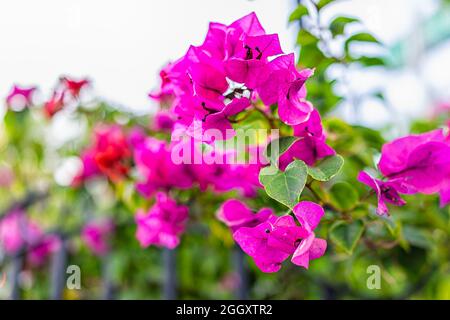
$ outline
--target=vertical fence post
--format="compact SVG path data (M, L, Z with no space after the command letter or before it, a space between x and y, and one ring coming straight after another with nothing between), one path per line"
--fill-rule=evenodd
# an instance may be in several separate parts
M163 297L166 300L173 300L177 298L177 286L176 249L169 249L165 248L162 253L163 257L164 274Z
M21 298L20 285L20 274L22 270L24 262L24 253L20 249L12 258L11 272L10 276L11 286L10 300L17 300Z
M51 265L51 299L55 300L59 300L63 298L63 294L66 283L66 279L67 257L67 241L64 235L60 236L61 242L59 247L53 255Z
M245 300L249 298L248 274L248 272L245 261L245 255L243 251L239 247L235 246L233 250L233 261L235 272L238 277L238 283L235 294L237 299L241 300Z
M101 264L102 262L102 277L103 295L103 299L106 300L111 300L115 299L116 289L114 284L112 280L110 263L111 259L110 253L107 253L102 259Z

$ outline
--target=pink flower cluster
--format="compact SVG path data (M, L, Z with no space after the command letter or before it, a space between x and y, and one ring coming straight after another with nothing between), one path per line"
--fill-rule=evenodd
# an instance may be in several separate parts
M299 138L280 158L280 167L283 171L294 159L300 159L310 166L314 165L316 161L326 157L334 155L335 151L331 147L326 144L326 136L322 126L320 115L317 110L313 110L308 120L303 123L293 126L294 136Z
M269 110L267 106L277 104L279 119L293 128L294 134L299 138L281 158L280 163L282 170L295 159L301 159L311 166L319 159L335 154L334 150L328 146L319 114L306 99L305 81L313 74L312 70L297 70L294 54L283 54L277 34L266 34L255 14L251 13L229 25L211 23L203 45L191 46L185 55L161 70L161 88L149 96L158 101L163 108L155 116L153 129L171 131L173 138L190 137L179 142L168 143L151 138L144 138L134 145L134 161L143 180L137 184L137 188L145 197L150 197L157 191L167 192L173 188L192 188L195 184L202 190L210 189L215 192L223 192L238 189L246 197L254 196L261 186L258 179L259 170L265 165L263 159L248 164L231 164L227 159L236 155L236 150L201 152L201 142L211 143L218 139L227 139L234 135L232 124L233 117L249 108L256 108L257 100L261 100L265 109ZM273 216L267 209L255 217L249 212L246 217L240 217L246 223L229 226L235 231L243 230L243 226L258 225L262 223L276 224ZM177 149L190 150L190 154L179 154L188 162L174 163L173 154ZM254 157L263 146L248 147L249 156ZM200 153L200 158L213 158L220 161L207 162L194 160ZM294 261L299 261L298 252ZM217 136L210 132L222 133Z
M188 207L183 205L177 205L176 201L168 196L167 194L160 192L156 194L156 201L149 211L139 210L136 215L137 231L136 236L142 247L146 247L153 245L164 247L171 249L177 247L180 241L180 235L184 232L188 216Z
M376 193L378 197L378 204L377 213L381 215L388 215L388 209L386 203L401 206L406 203L400 196L400 194L412 194L417 193L430 194L439 193L442 207L450 202L450 138L441 128L433 131L421 134L406 136L392 141L384 145L382 149L382 153L378 168L385 178L384 180L375 179L365 172L361 172L358 177L358 180L372 188Z
M149 137L134 146L134 162L143 181L137 183L137 189L144 196L151 197L155 191L167 191L173 188L186 189L197 186L203 191L209 189L215 192L227 192L233 190L239 190L244 196L251 197L256 195L256 192L261 186L257 177L262 166L261 162L239 164L235 163L228 163L227 158L233 151L222 153L215 151L204 153L200 152L200 145L191 138L177 144L172 144ZM175 163L173 159L176 150L180 150L180 157L184 158L183 162ZM206 158L215 159L209 163L203 160ZM198 164L195 160L196 156L201 159ZM191 154L182 154L186 150ZM183 143L188 145L183 148Z
M258 267L261 271L270 273L279 271L283 262L291 256L291 262L307 269L310 261L319 258L325 253L327 245L326 240L317 238L314 232L324 214L323 208L317 204L307 201L300 202L294 207L293 212L296 219L290 215L276 216L271 209L264 208L255 214L245 205L238 200L232 199L225 202L218 211L218 219L230 227L233 233L233 237L245 253L252 257Z
M60 242L56 236L45 234L37 224L26 217L25 213L21 211L14 211L9 213L0 220L0 245L7 254L13 255L26 248L31 248L27 252L28 261L33 265L41 265L52 252L58 248Z
M230 138L229 130L233 131L229 119L247 108L259 97L266 105L278 104L279 118L288 125L297 125L308 120L313 110L312 105L305 100L306 94L304 83L313 74L312 70L296 70L294 54L283 54L277 34L266 34L255 14L252 13L228 25L211 23L203 44L199 46L191 46L185 55L161 71L161 89L149 96L161 102L170 102L172 112L177 116L174 127L197 139L208 142L213 139L205 132L209 129L219 130L223 137Z

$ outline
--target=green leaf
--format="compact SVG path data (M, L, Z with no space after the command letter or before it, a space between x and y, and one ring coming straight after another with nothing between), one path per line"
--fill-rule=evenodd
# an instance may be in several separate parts
M292 13L289 18L289 22L300 20L303 16L308 15L308 10L306 7L306 6L300 4Z
M344 34L344 31L347 24L355 22L359 22L359 20L355 18L347 17L336 17L330 24L329 28L334 38L335 36Z
M376 43L380 43L374 36L369 33L368 33L362 32L364 33L359 33L355 34L348 38L345 42L345 51L348 52L349 47L350 43L355 42L363 42Z
M354 250L364 231L364 225L359 219L349 224L343 221L339 221L333 224L330 230L330 240L334 242L338 247L342 249L348 254L352 254Z
M274 140L267 146L266 151L267 158L270 160L270 163L278 168L278 160L281 155L287 151L298 138L291 136L287 136L289 137L283 137Z
M343 182L338 182L331 187L330 192L330 200L332 205L341 210L347 211L355 207L358 202L359 197L357 192L349 183Z
M433 245L433 241L429 238L432 238L423 230L415 227L409 226L404 226L402 230L403 232L403 236L406 241L414 246L422 248L427 249L431 248Z
M320 181L328 181L338 174L342 167L344 163L344 159L339 155L327 157L313 167L308 165L308 174L314 179Z
M259 180L264 187L267 194L272 198L292 209L296 205L305 185L307 177L307 166L302 160L295 160L288 165L284 172L279 170L273 166L266 167L261 170L259 176Z
M320 10L335 0L321 0L316 4L316 8L319 10Z
M369 67L378 66L383 66L386 64L384 60L382 58L378 57L361 56L361 57L354 59L353 60L353 61L358 62L365 66Z
M297 44L303 47L304 46L312 45L313 44L317 45L319 39L305 29L301 29L298 34L297 39Z

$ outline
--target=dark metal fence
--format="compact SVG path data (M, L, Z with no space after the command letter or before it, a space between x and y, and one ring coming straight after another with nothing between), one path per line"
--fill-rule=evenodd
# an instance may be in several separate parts
M52 253L50 264L50 287L49 298L56 300L63 299L67 283L67 271L69 256L69 245L71 238L79 233L65 234L58 230L51 232L61 240L57 250ZM164 279L161 289L161 298L167 300L178 299L178 291L177 250L163 249L161 253L164 273L163 274ZM10 285L10 299L17 300L22 298L21 289L21 275L24 265L26 254L34 247L30 246L22 248L16 254L6 257L1 262L2 271L3 267L8 266L9 270L8 284ZM232 254L232 263L237 279L237 287L235 293L235 298L242 300L249 298L248 272L244 254L239 247L234 247ZM119 287L112 280L111 273L110 254L101 258L102 272L102 298L107 300L117 298ZM21 201L14 204L0 215L0 220L9 212L17 209L24 210L32 204L45 198L47 196L40 194L30 194Z

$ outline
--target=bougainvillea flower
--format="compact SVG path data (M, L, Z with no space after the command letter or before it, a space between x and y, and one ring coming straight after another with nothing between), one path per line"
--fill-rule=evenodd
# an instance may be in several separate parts
M57 237L45 234L37 224L26 217L25 213L21 211L14 211L9 213L0 220L0 244L6 253L12 255L25 248L29 248L27 259L34 265L39 265L48 257L50 253L54 251L59 243L59 239Z
M210 143L216 140L225 140L234 136L235 132L228 117L233 116L246 109L250 104L249 98L237 98L226 103L223 101L206 101L194 96L187 96L180 99L180 103L175 107L174 111L179 117L173 128L172 137L175 139L183 136L187 134L197 140Z
M439 190L440 200L440 206L443 207L450 203L450 177L447 177L441 185L441 189Z
M263 208L256 213L253 213L245 204L240 201L236 199L229 199L222 204L217 213L217 218L231 228L233 232L237 230L242 227L253 227L268 220L273 214L272 209L268 208Z
M154 245L173 249L179 245L181 235L185 229L188 216L188 207L184 205L179 205L165 193L156 193L156 202L146 214L143 210L139 210L136 215L137 231L136 236L142 247L146 247Z
M413 190L409 190L406 186L402 185L402 179L395 179L387 181L378 180L372 177L367 173L363 171L361 171L358 176L358 180L373 189L377 195L378 201L377 214L382 215L388 215L388 208L386 202L398 206L402 206L407 203L401 198L399 193L409 194L413 192Z
M251 36L245 36L240 47L235 51L234 56L225 62L225 68L227 77L236 82L245 84L247 88L253 88L257 87L260 81L261 75L267 63L267 58L272 56L281 54L283 53L279 42L278 35L274 34L269 35Z
M251 257L252 257L255 263L261 271L269 273L279 271L281 267L282 262L286 260L292 252L286 252L281 250L277 247L272 247L269 243L270 234L276 229L279 218L272 216L269 220L252 228L246 227L239 228L233 235L234 240L238 243L242 250ZM298 228L294 222L290 226L293 228ZM288 227L283 220L283 229Z
M384 145L382 149L382 154L378 166L382 174L389 179L402 179L402 183L410 189L419 192L427 194L435 193L439 191L443 182L450 172L450 147L446 141L442 129L416 135L411 135L397 139Z
M265 31L257 17L255 13L253 12L252 12L247 15L237 20L228 26L228 29L231 29L236 30L237 35L238 34L242 34L244 33L250 36L256 36L265 34Z
M91 83L89 79L83 79L79 80L71 79L67 77L63 77L62 79L61 77L61 83L64 87L64 91L66 91L74 98L78 98L80 94L81 90L90 85L90 83Z
M320 115L318 111L314 109L307 121L301 124L293 126L294 136L301 138L293 144L280 158L280 169L283 170L295 159L303 160L307 164L311 166L318 160L328 156L334 155L335 151L331 147L326 144L326 136L323 130Z
M7 254L12 254L20 250L25 243L25 239L26 239L30 236L34 236L34 233L29 235L28 230L28 222L23 212L15 211L8 214L0 220L0 243Z
M101 124L95 128L95 133L93 151L93 155L95 163L101 172L113 181L119 180L123 177L128 174L132 154L130 146L126 136L122 128L118 125L111 125Z
M293 211L297 219L300 223L303 229L308 235L307 237L302 240L296 249L291 260L295 264L308 269L310 260L316 259L322 256L326 252L327 243L325 239L316 238L314 231L315 230L324 214L323 208L319 205L315 203L307 201L302 201L294 207Z
M114 225L111 220L106 220L88 223L82 228L81 238L92 252L96 255L101 256L106 254L109 250L109 238L114 229Z
M61 241L59 237L55 235L47 234L40 237L39 241L32 245L32 249L28 253L27 258L30 263L35 266L39 266L43 264L51 254L57 250L61 244Z
M15 108L20 109L31 106L33 103L32 99L34 92L38 89L35 87L21 87L15 84L6 98L6 105L10 108Z
M54 91L51 98L47 101L44 104L43 109L44 113L48 118L52 118L55 114L63 109L65 105L65 91Z
M81 168L75 176L72 181L72 186L76 187L81 185L86 181L94 177L99 175L101 172L95 160L95 155L96 153L94 149L88 149L83 152L81 156Z
M255 13L253 12L239 19L227 26L223 24L215 22L210 23L206 37L200 48L205 51L210 55L220 60L226 60L235 55L235 53L241 43L243 36L257 36L264 35L265 31L259 21Z
M290 255L294 253L296 249L300 242L300 240L308 235L307 231L303 228L298 226L297 225L293 217L289 215L284 215L286 216L279 217L274 225L273 229L270 233L268 239L268 245Z
M198 96L209 101L213 101L218 98L223 98L223 95L229 87L226 77L223 65L220 61L210 56L204 51L197 47L191 46L186 54L186 58L188 62L187 74L188 74L192 82L194 95Z
M200 159L213 159L213 161L202 161L202 163L189 165L188 167L196 181L202 190L206 190L209 186L213 191L219 193L234 190L238 190L244 197L254 197L258 189L262 187L258 178L259 172L263 165L260 159L253 159L254 154L250 156L248 163L239 163L235 160L236 150L229 150L226 152L220 152L214 150L200 155ZM196 147L194 152L199 152Z
M278 111L280 119L288 125L296 125L307 121L313 109L312 105L305 100L306 96L306 89L304 85L307 79L312 76L314 70L308 69L297 71L295 64L295 59L294 54L288 54L276 58L267 64L264 77L265 81L261 84L257 90L263 102L268 106L278 102Z
M314 233L311 233L307 238L302 240L300 244L294 253L291 261L295 264L302 267L308 269L310 260L314 260L323 256L325 252L327 247L327 243L325 239L316 238Z
M243 251L253 258L259 269L264 272L277 272L281 267L282 262L292 255L292 262L297 265L308 268L310 260L316 259L320 257L324 254L327 245L325 240L316 238L313 231L317 226L323 214L323 209L318 205L311 202L300 202L294 209L294 213L302 225L298 226L292 216L288 215L278 217L271 215L266 222L261 223L255 227L240 227L233 235L235 241L239 244Z
M317 160L336 154L335 152L331 147L327 145L324 139L319 139L312 137L306 137L301 138L293 144L279 159L280 164L279 165L281 170L284 170L294 159L298 159L304 161L308 165L313 166Z
M192 186L192 177L186 165L182 163L179 164L172 161L172 146L168 146L166 142L152 138L147 138L144 142L138 145L134 149L134 160L139 173L143 180L142 182L138 182L136 187L141 194L147 197L151 197L155 191L160 190L166 191L174 187L179 188L188 188Z
M152 128L153 130L158 131L166 131L171 132L174 126L176 119L176 117L173 112L166 110L159 110L155 115L153 119Z

